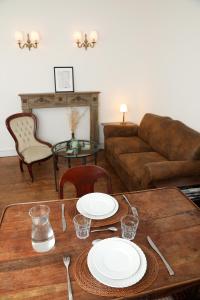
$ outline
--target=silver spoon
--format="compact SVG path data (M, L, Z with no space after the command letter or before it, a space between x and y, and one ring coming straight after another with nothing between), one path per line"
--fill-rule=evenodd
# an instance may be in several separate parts
M115 227L114 226L105 228L95 229L91 230L91 232L95 232L106 231L108 230L114 232L118 231L119 230Z

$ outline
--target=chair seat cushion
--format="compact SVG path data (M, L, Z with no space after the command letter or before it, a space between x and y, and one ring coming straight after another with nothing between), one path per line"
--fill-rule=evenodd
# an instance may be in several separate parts
M146 170L145 166L147 163L154 162L166 161L166 158L156 152L145 152L141 153L134 153L120 154L119 157L119 162L123 169L125 169L128 175L133 183L134 186L142 188L143 186L142 182L145 177Z
M152 151L152 148L141 139L138 137L134 136L132 137L112 137L107 139L106 144L108 151L116 155L124 153L134 153L141 152Z
M24 161L29 164L36 161L44 159L52 155L52 153L51 148L46 145L42 144L42 145L35 146L31 146L27 148L21 152L24 158Z

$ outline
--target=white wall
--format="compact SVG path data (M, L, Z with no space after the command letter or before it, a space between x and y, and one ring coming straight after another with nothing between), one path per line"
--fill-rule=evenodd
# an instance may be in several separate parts
M0 155L7 155L13 152L14 144L4 125L5 119L8 115L21 111L18 93L41 92L54 92L53 66L73 66L75 74L75 90L80 91L101 91L99 111L100 122L121 120L119 105L123 102L127 103L129 110L127 118L132 121L139 122L146 111L164 115L168 115L183 121L195 129L200 130L199 114L200 108L200 0L72 0L41 0L0 0ZM29 51L19 49L14 39L15 30L29 32L34 29L41 34L41 42L38 49ZM75 47L72 36L74 31L79 30L88 32L93 29L99 32L99 41L95 48L87 51ZM52 132L51 141L56 141L58 137L54 135L52 129L56 126L56 122L52 122L49 126L49 132ZM103 140L101 127L101 142ZM58 115L56 120L60 120Z

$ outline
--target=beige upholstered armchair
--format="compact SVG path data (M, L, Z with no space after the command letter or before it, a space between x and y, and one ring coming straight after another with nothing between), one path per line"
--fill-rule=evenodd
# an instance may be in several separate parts
M20 169L23 173L23 163L27 165L30 176L33 182L32 164L38 162L45 160L51 157L52 153L51 149L52 145L46 142L42 141L36 137L37 124L37 120L35 115L31 113L18 113L8 117L6 120L6 125L8 130L12 136L15 141L16 146L16 150L19 156Z

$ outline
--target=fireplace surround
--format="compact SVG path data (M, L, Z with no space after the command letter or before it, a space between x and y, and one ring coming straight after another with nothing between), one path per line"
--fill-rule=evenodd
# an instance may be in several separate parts
M33 109L46 108L70 107L77 107L86 106L90 108L90 140L91 140L97 143L99 142L99 137L98 114L98 106L99 92L68 92L66 93L37 93L19 94L21 99L22 111L25 112L32 112Z

